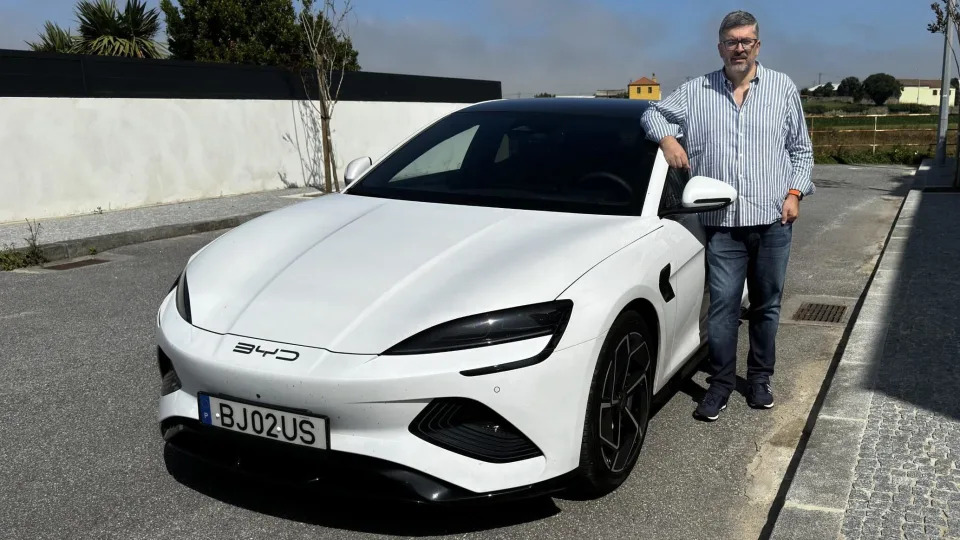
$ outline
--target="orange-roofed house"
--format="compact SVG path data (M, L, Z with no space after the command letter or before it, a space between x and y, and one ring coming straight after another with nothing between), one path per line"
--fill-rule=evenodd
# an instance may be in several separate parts
M642 77L628 84L628 95L630 99L661 100L661 88L654 74L653 78Z

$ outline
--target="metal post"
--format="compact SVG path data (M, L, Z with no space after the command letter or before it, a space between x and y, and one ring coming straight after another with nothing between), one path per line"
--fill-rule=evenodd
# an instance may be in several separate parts
M877 145L876 142L877 137L878 121L878 116L874 116L875 122L874 128L873 139L872 153L875 154Z
M948 125L949 115L949 91L951 42L953 33L952 15L955 10L955 0L948 0L947 4L947 21L945 33L941 85L940 116L938 126L938 137L936 151L936 163L940 166L944 165L946 157L946 133Z

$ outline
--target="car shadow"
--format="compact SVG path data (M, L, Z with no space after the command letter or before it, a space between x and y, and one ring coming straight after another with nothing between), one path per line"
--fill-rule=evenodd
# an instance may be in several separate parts
M665 405L671 401L679 394L685 394L690 397L694 406L700 401L706 392L706 388L697 383L693 378L696 373L705 369L707 360L707 349L703 346L689 362L676 373L671 378L657 394L654 398L651 409L651 418L656 416Z
M706 372L706 365L707 359L705 350L698 353L700 357L693 360L673 377L655 397L651 411L651 417L656 416L662 408L679 394L686 394L691 400L691 404L695 407L702 399L707 392L707 388L695 381L693 377L696 373L701 371ZM749 382L743 377L737 374L734 392L746 397L749 387Z
M469 533L538 521L558 514L560 510L551 498L547 496L500 505L493 511L478 511L478 506L450 506L436 507L414 503L348 496L338 493L324 492L322 487L300 487L235 473L216 467L165 444L163 454L167 470L180 484L213 499L261 514L321 527L366 533L405 536L428 536Z

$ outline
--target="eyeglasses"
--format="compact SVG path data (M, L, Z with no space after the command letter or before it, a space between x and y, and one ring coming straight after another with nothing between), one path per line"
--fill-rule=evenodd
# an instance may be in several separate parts
M735 50L737 47L737 45L742 45L745 50L751 50L755 45L758 41L757 39L747 38L748 39L732 40L727 40L721 41L721 44L725 46L726 49L731 50Z

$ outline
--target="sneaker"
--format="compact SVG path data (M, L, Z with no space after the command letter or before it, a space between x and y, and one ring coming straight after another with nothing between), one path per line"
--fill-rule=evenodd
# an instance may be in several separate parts
M711 389L704 395L694 413L694 416L705 421L713 421L717 420L720 414L727 406L728 396L721 394L721 393Z
M768 409L774 407L774 399L771 387L769 383L761 382L753 382L750 386L747 396L747 402L750 407L755 408Z

